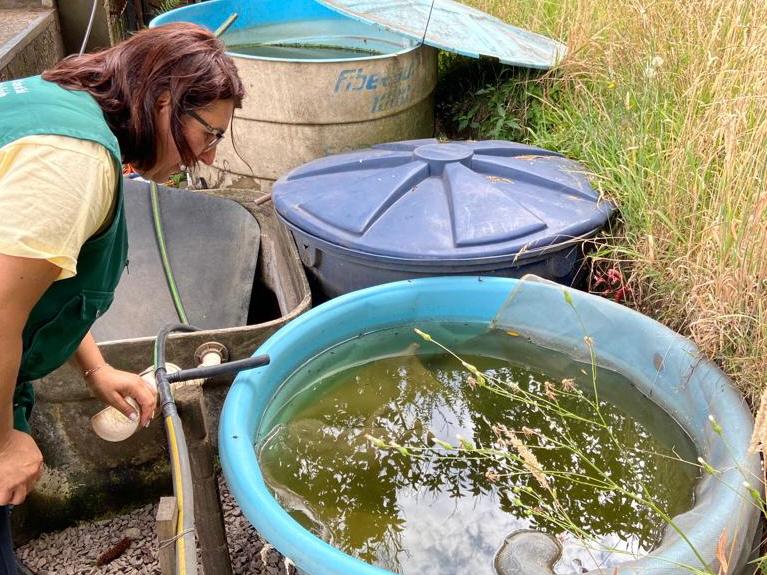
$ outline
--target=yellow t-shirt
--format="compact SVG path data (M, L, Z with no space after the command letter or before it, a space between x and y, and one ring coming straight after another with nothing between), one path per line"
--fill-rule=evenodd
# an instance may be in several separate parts
M65 279L76 275L77 258L83 244L106 225L114 199L117 175L109 151L101 145L91 141L56 135L36 135L22 138L0 148L0 253L13 256L46 259L62 269L57 279Z

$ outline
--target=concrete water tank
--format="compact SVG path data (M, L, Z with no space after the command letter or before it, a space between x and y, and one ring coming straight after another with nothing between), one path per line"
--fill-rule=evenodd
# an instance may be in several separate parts
M289 170L315 158L387 141L427 137L432 135L434 122L432 95L437 79L436 50L414 39L351 19L335 12L312 0L214 0L173 10L154 19L150 27L181 21L198 23L214 30L233 12L239 16L222 37L236 63L247 93L242 109L236 110L232 130L221 143L213 166L200 168L210 187L271 187L271 183Z

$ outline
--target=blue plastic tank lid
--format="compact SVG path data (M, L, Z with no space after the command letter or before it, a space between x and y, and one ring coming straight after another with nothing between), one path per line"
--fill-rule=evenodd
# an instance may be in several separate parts
M322 4L347 16L383 27L438 48L466 56L477 58L481 56L496 58L503 63L530 68L549 69L565 56L566 49L563 44L541 35L512 26L486 13L451 0L431 0L413 0L393 2L389 0L317 0Z
M605 224L614 208L591 187L582 166L551 151L504 141L459 142L443 143L429 139L376 145L372 148L318 159L289 172L273 185L273 197L276 211L288 225L310 236L365 257L402 259L441 262L445 260L463 261L502 256L532 255L540 248L549 248L594 233Z

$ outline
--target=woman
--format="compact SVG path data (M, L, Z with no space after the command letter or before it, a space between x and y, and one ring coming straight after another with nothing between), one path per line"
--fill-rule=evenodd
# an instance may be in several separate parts
M9 506L21 503L42 473L42 456L26 426L33 401L31 381L48 374L73 356L94 395L147 427L156 407L156 397L138 376L107 366L88 328L108 307L126 262L127 242L122 195L121 165L128 162L147 179L161 182L184 166L213 162L216 149L245 93L234 64L211 32L191 24L174 24L140 32L109 50L67 58L40 76L0 84L0 575L16 572L9 529ZM132 397L141 409L137 414L125 399Z

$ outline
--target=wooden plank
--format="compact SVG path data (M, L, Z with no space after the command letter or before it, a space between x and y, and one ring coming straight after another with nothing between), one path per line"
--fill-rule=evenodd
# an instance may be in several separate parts
M204 387L197 383L177 388L175 394L175 399L182 422L187 444L194 487L194 509L197 538L201 553L203 572L207 575L232 575L231 559L229 554L223 515L220 502L217 479L214 468L214 451L210 439L208 417L203 391Z
M156 529L159 547L159 562L162 575L175 575L176 569L176 558L174 538L176 534L178 515L178 507L176 498L172 496L170 497L162 497L159 504L156 516Z

